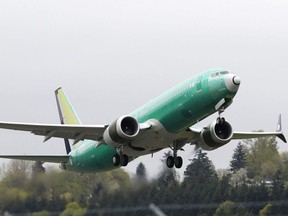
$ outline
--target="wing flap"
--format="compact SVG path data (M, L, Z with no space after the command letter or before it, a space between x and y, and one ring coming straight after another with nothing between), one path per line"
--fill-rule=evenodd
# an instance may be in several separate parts
M67 163L69 161L69 157L71 156L65 155L53 155L55 156L47 155L0 155L0 158L11 159L21 160L36 161L40 161L54 163L60 163L62 162Z
M80 136L81 138L82 139L87 139L94 140L98 141L101 140L104 132L107 127L107 125L72 125L50 124L39 124L27 123L5 122L0 122L0 128L5 129L24 131L29 131L36 135L38 135L45 136L44 141L46 141L53 137L72 139L79 139Z

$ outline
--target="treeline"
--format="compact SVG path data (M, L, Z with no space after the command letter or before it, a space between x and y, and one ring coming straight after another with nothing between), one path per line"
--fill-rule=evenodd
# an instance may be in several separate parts
M143 163L139 163L134 177L130 177L123 169L102 173L80 175L75 173L66 172L53 168L44 169L41 162L34 163L12 160L7 164L2 166L0 172L1 176L0 187L0 214L25 215L37 216L42 215L122 215L155 215L148 207L152 203L156 205L167 215L213 215L217 216L234 215L248 216L253 215L288 215L288 152L279 154L275 138L261 138L253 140L248 140L243 143L239 143L235 149L229 169L216 171L206 152L198 151L187 167L181 182L175 170L166 168L165 159L163 159L163 169L159 172L159 176L152 180L147 180L146 169Z

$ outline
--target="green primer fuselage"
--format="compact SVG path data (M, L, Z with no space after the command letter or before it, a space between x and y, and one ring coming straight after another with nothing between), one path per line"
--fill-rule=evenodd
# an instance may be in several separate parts
M223 99L228 102L231 102L236 92L230 92L226 86L224 78L227 70L219 69L215 70L207 71L183 82L130 114L137 119L140 124L150 120L156 120L161 123L161 124L169 134L177 136L177 134L186 130L194 124L217 111L216 106ZM85 140L79 147L70 153L70 162L64 166L69 170L79 172L98 172L105 171L117 168L112 164L112 156L117 153L115 148L106 144L89 140ZM167 148L170 144L172 143L167 143ZM217 74L217 76L212 75Z

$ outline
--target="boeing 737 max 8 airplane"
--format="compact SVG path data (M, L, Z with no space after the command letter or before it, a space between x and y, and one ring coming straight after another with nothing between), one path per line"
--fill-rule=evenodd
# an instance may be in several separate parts
M173 156L169 156L166 161L169 168L182 166L183 160L177 153L184 145L188 144L206 150L214 150L228 143L233 139L244 139L271 136L276 136L286 143L286 139L282 133L281 115L279 119L276 132L234 132L229 122L220 116L232 102L237 92L241 82L239 77L223 69L217 69L204 72L185 81L131 113L120 117L108 125L83 125L61 87L55 91L61 124L43 124L0 122L0 128L24 131L29 131L36 135L44 136L44 142L53 137L64 138L67 154L63 155L0 155L3 158L60 163L62 169L81 173L106 171L122 166L126 166L128 162L141 155L152 154L168 147L173 150ZM202 128L194 128L193 125L215 112L219 112L219 117L206 127ZM69 140L73 140L72 149Z

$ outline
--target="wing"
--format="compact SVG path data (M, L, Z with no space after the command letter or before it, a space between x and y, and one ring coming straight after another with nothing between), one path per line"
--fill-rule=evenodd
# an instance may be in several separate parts
M274 132L241 132L233 131L231 126L228 122L224 120L225 121L220 122L216 120L207 126L201 129L190 128L190 133L192 137L191 140L192 140L191 144L195 144L197 148L200 147L205 150L213 150L222 146L228 143L233 139L250 139L264 137L276 136L284 142L286 143L286 139L282 131L281 118L280 114L279 118L276 131Z
M284 142L286 143L287 142L285 137L282 132L234 132L233 135L232 139L250 139L263 137L276 136Z
M36 135L38 135L45 136L44 141L44 142L48 140L53 137L72 139L74 139L74 143L76 143L81 140L87 139L94 140L98 141L102 139L104 131L109 126L105 125L72 125L50 124L40 124L24 123L4 122L0 122L0 128L5 129L25 131L29 131Z
M234 132L233 135L232 139L249 139L263 137L276 136L284 142L287 143L285 136L283 134L282 130L281 115L279 115L278 123L277 125L276 132Z
M56 155L52 156L48 155L0 155L0 158L11 159L21 160L36 161L40 161L54 163L60 163L62 162L67 163L69 161L69 157L71 156L65 155Z

